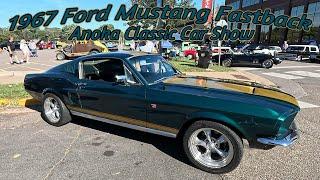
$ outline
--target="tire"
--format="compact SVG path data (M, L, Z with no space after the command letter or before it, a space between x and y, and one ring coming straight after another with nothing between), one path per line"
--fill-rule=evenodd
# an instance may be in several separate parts
M243 144L241 138L233 131L229 128L219 123L214 122L210 121L195 121L186 131L183 137L183 147L186 154L191 163L198 168L209 173L220 174L229 172L235 169L239 165L243 155ZM205 134L209 131L211 135L210 142ZM224 155L219 155L215 149L218 149ZM193 144L196 142L202 142L197 145ZM210 152L209 155L205 156L206 152ZM195 140L195 136L199 140L197 141ZM217 142L221 139L221 143Z
M221 62L222 66L227 67L231 67L232 63L232 61L229 57L228 59L226 59Z
M89 55L98 54L100 52L96 50L91 50L93 51L90 51Z
M317 62L316 61L315 59L311 59L310 57L310 62L313 63Z
M49 124L55 126L60 126L64 125L68 123L72 120L70 112L60 98L53 94L49 93L47 93L44 97L42 103L42 111L41 115L44 120Z
M65 59L66 57L64 53L62 52L58 52L56 55L56 59L60 61Z
M262 67L267 69L272 68L274 63L273 64L273 60L269 59L266 60L262 62Z

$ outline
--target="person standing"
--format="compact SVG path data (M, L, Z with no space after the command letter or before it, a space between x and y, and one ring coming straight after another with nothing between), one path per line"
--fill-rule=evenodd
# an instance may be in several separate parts
M9 53L10 63L11 64L13 65L16 61L17 64L21 64L19 60L18 59L17 54L15 50L15 46L13 37L11 36L10 36L8 41L7 44L7 49Z
M23 39L20 41L20 48L23 53L23 62L24 62L28 63L30 58L30 51L26 41Z

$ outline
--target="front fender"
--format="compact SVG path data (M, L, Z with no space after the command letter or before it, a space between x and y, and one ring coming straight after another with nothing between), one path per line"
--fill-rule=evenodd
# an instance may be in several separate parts
M252 137L242 126L241 124L242 123L237 120L235 120L221 113L215 112L196 112L187 116L186 124L187 123L196 120L210 120L226 125L230 128L239 132L247 139L251 139Z

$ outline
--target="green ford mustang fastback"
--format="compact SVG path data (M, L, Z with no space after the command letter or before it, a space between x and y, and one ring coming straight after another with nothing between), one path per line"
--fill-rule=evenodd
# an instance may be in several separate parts
M83 57L55 67L48 71L40 74L30 74L25 77L25 89L35 98L42 101L42 116L46 122L57 127L70 122L73 117L78 116L101 121L138 130L174 138L181 141L186 155L194 166L211 173L223 173L230 172L238 166L243 155L243 139L247 140L251 147L269 149L275 146L289 146L298 138L297 129L294 122L294 118L300 109L294 97L275 88L263 86L257 83L199 77L191 77L183 75L159 55L124 53L117 52Z

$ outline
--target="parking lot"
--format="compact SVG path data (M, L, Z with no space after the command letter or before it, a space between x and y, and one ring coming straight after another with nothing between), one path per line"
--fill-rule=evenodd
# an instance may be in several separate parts
M11 65L9 62L8 52L2 52L0 55L0 72L11 71L43 71L48 69L49 68L62 63L65 61L57 61L55 57L55 51L56 50L53 49L49 50L38 50L38 57L32 57L30 58L30 62L27 64L17 64ZM17 51L18 53L18 57L22 57L22 53L21 51Z
M277 147L267 151L248 148L245 143L245 154L239 167L231 173L220 175L215 175L204 172L191 166L187 159L183 154L180 144L176 140L159 136L110 125L92 120L80 118L74 118L73 122L61 127L53 127L44 122L40 116L39 107L19 108L1 108L0 113L0 152L1 156L0 163L0 179L320 179L320 152L318 148L320 141L320 122L319 118L320 94L320 64L286 61L271 69L245 68L241 69L266 78L278 85L282 89L298 98L302 109L296 119L301 137L294 146L287 148ZM1 55L0 68L1 72L20 71L42 71L62 62L54 61L54 50L39 51L39 60L31 59L30 64L12 65L2 59L7 56Z

